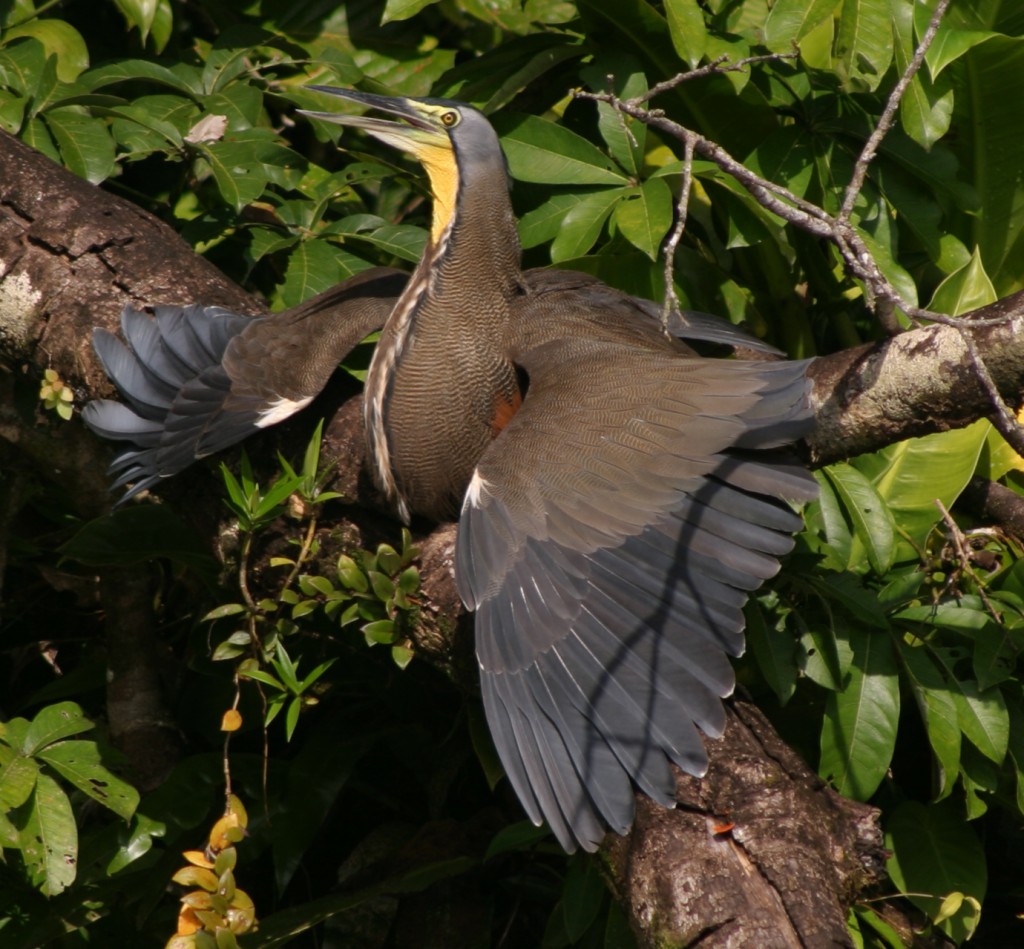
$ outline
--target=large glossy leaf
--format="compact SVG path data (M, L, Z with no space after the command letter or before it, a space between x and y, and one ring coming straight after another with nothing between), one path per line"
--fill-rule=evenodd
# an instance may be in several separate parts
M796 686L797 673L796 654L796 642L788 632L775 629L768 625L765 615L757 601L751 600L745 612L747 623L747 640L761 673L782 704L786 703L792 696Z
M848 560L846 567L851 570L864 570L868 566L878 574L884 574L893 563L895 551L895 526L890 512L876 488L858 469L848 464L836 464L825 469L825 473L842 504L843 510L853 529Z
M88 90L94 90L113 84L123 82L149 82L169 87L187 95L198 97L203 93L201 74L195 67L180 63L174 69L146 60L136 59L134 60L119 60L84 73L78 78L78 85Z
M135 788L113 774L103 766L96 742L77 740L67 740L49 745L38 752L37 757L58 772L63 778L94 799L126 820L132 816L139 802L139 795Z
M669 187L662 178L650 178L638 188L630 189L616 205L614 221L622 235L652 260L658 260L661 244L671 227L673 214L672 197Z
M888 770L895 746L900 706L899 684L891 637L883 633L851 627L847 631L854 655L848 681L842 691L829 694L826 701L826 712L821 734L821 755L818 773L835 786L840 794L865 801L875 792Z
M538 207L522 216L518 223L520 239L523 248L530 248L539 245L556 237L561 229L562 223L567 213L585 197L575 193L562 193L553 195Z
M615 206L628 191L624 188L614 188L592 193L581 200L565 215L560 229L551 247L552 261L557 263L586 254L593 246L602 232L605 222Z
M627 177L595 146L586 139L564 127L535 116L512 116L506 113L494 123L502 137L502 145L508 160L512 176L521 181L579 186L592 185L624 185Z
M417 893L438 882L463 875L479 864L472 857L457 857L407 868L379 883L363 888L326 896L279 912L262 919L258 931L248 938L247 946L253 949L274 949L287 943L295 936L338 914L347 912L365 903L390 894Z
M924 72L918 72L911 81L900 103L900 116L902 127L913 140L928 149L948 131L953 110L953 90L947 79L929 78ZM913 23L913 8L909 4L898 2L891 5L893 26L895 34L895 57L896 67L902 75L905 71L915 51Z
M56 56L56 72L58 79L66 83L73 82L89 65L89 53L81 33L70 24L60 19L32 19L27 22L3 31L3 42L9 43L18 38L29 36L42 43L46 56Z
M279 289L279 299L274 302L284 307L294 306L310 297L331 287L370 266L367 262L325 240L312 239L301 242L289 256L284 281Z
M952 791L960 768L961 746L961 732L956 704L940 667L925 648L899 640L899 655L905 671L904 681L909 685L923 723L938 766L936 799L941 799Z
M925 806L915 801L906 801L897 807L887 822L886 843L892 855L886 868L900 891L909 894L908 898L931 917L935 916L944 897L955 892L965 893L982 902L987 888L987 871L984 852L973 830L949 802ZM962 923L955 918L944 925L959 944L967 935Z
M34 790L40 767L34 760L19 754L8 755L9 760L0 767L0 812L8 812L25 803Z
M62 108L45 112L45 121L60 150L61 158L68 169L93 184L98 184L110 176L116 168L114 143L106 124L102 121L76 111Z
M1004 760L1008 745L1009 725L1007 708L1002 694L997 686L981 691L975 682L969 680L957 683L958 688L952 693L957 706L958 719L963 732L983 755L998 764Z
M901 533L895 555L898 561L916 558L918 549L942 515L934 501L939 500L949 509L972 477L988 431L987 423L979 422L964 429L954 430L903 441L872 454L858 457L854 462L857 469L871 481Z
M141 505L119 508L110 514L85 524L61 549L62 555L90 566L108 566L133 564L162 557L194 569L202 575L217 575L218 564L192 529L168 507L163 505Z
M698 65L706 49L707 35L702 11L697 0L665 0L665 12L672 43L681 60L693 67Z
M890 21L889 0L843 0L836 42L837 70L853 90L866 89L873 90L878 86L892 61L894 45L892 27Z
M966 139L972 150L974 180L984 212L973 219L973 233L988 272L1000 296L1024 286L1024 277L1018 264L1024 247L1024 182L1020 174L1020 156L1024 151L1024 132L1016 105L1024 99L1024 40L996 37L974 47L963 57L970 91L970 102L957 102L959 121L965 123Z
M300 865L303 855L313 842L356 764L373 742L375 736L365 733L351 740L340 740L332 727L319 730L296 757L289 766L287 797L281 814L274 817L276 832L273 838L275 879L279 894L283 893Z
M403 20L413 16L429 5L438 2L438 0L387 0L381 22L385 23L395 20Z
M937 288L928 307L938 312L956 316L992 303L997 299L997 293L985 269L978 248L975 248L970 260L961 268L944 279Z
M94 724L86 718L80 706L73 702L61 702L44 708L35 717L27 730L22 748L24 755L36 755L40 750L53 743L95 728Z
M46 774L39 774L26 821L20 832L20 841L22 854L36 884L45 895L54 896L66 889L75 879L78 853L77 829L68 797L55 781Z
M647 136L647 126L617 110L607 103L598 102L598 129L613 160L633 178L638 180L641 176L645 159ZM601 66L590 66L580 72L591 89L605 91L610 87L623 100L643 95L648 89L647 78L631 57L609 55L602 58Z
M764 43L772 50L784 52L788 51L806 35L824 20L830 18L839 0L777 0L772 6L764 25Z

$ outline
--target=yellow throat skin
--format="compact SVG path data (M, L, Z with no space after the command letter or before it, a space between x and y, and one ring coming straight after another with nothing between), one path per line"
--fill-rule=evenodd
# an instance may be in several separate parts
M456 208L456 198L459 188L459 180L458 167L451 149L434 145L420 145L415 149L414 154L424 167L429 178L434 205L431 232L431 239L435 245L440 243L442 235L454 217Z

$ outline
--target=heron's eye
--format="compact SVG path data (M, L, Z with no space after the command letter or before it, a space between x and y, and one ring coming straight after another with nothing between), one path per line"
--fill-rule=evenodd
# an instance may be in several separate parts
M448 111L441 114L440 119L443 125L448 128L454 127L459 122L459 114L455 111Z

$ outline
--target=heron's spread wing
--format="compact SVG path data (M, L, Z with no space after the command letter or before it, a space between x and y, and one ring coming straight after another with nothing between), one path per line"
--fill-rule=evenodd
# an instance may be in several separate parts
M83 411L83 419L92 430L103 437L135 443L114 460L110 470L118 475L114 487L132 483L122 501L174 474L201 458L241 441L256 430L280 422L305 406L319 393L342 358L365 336L382 326L405 283L406 275L382 267L359 275L294 309L260 318L247 318L218 307L156 307L154 319L128 307L122 315L123 343L106 330L95 330L93 341L101 362L127 404L106 400L91 401Z
M806 500L815 494L813 478L776 449L806 427L804 364L736 362L645 352L610 342L581 339L538 346L521 358L530 383L524 405L480 460L467 493L460 521L456 566L460 595L476 613L476 634L485 709L504 768L534 822L545 818L564 847L595 849L607 826L623 833L634 817L633 784L664 805L675 801L670 760L689 773L702 774L707 760L697 728L716 737L725 725L721 699L734 688L729 657L742 653L742 606L749 592L774 573L801 520L781 499Z

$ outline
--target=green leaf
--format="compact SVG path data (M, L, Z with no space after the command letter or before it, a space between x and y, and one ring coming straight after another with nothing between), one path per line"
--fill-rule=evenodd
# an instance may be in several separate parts
M247 946L251 949L275 949L288 943L297 934L307 931L326 919L390 894L417 893L442 880L460 877L478 867L479 862L475 858L459 857L453 859L418 865L362 889L349 890L310 901L292 909L284 910L261 919L258 931L247 937Z
M573 193L562 193L553 195L536 208L523 215L519 220L518 225L520 240L523 248L528 249L553 239L559 234L564 219L568 212L583 200L585 196Z
M577 853L570 858L560 907L562 912L565 932L573 944L578 943L596 919L603 906L608 894L598 860L590 854Z
M564 127L535 116L521 116L505 113L495 118L493 123L500 133L512 176L520 181L578 186L595 185L626 185L627 179L598 148L584 138Z
M90 566L108 566L129 565L161 557L194 569L202 576L216 576L220 566L192 529L166 505L147 504L119 508L110 514L87 523L60 549L61 555Z
M132 816L139 802L139 794L133 787L114 775L102 765L99 750L95 742L78 740L67 740L48 746L37 753L36 757L51 766L63 777L85 793L126 820Z
M69 799L54 779L45 774L39 773L27 819L20 835L22 855L35 883L45 896L56 896L75 881L78 852L77 830Z
M41 43L47 57L52 56L56 57L56 75L61 82L68 83L74 82L89 65L89 57L87 45L81 34L71 24L59 19L40 19L34 19L3 31L3 42L7 44L20 37L32 37Z
M91 70L79 77L78 84L91 91L121 82L150 82L169 87L188 96L198 99L204 92L199 71L194 67L182 63L177 65L172 69L147 60L133 59L135 60L119 60L104 66Z
M854 656L849 681L841 692L829 694L826 701L826 712L821 734L821 756L819 774L834 785L841 795L864 801L872 796L887 773L895 746L900 706L899 682L890 637L851 626L848 633Z
M438 2L440 0L387 0L381 19L382 25L392 21L398 21L408 19L426 7Z
M953 111L954 100L953 91L947 80L930 79L920 70L912 79L900 103L901 125L908 135L927 150L948 131ZM902 3L894 3L890 9L896 38L895 49L896 68L903 74L914 54L913 6Z
M641 177L646 150L647 127L635 119L613 108L609 103L598 102L598 129L612 157L634 180ZM602 57L601 64L584 68L580 74L592 89L606 91L611 80L611 88L620 99L629 99L643 95L649 89L646 77L635 61L630 57L607 54Z
M42 709L35 717L27 730L23 747L23 753L30 756L37 754L39 750L59 740L90 730L96 726L86 718L80 706L73 702L61 702Z
M398 645L393 645L391 648L392 661L402 670L406 669L411 662L415 655L414 650L406 646Z
M980 204L987 212L972 218L973 239L1000 296L1021 287L1019 262L1024 245L1024 182L1021 178L1019 158L1024 144L1020 123L1015 119L1014 104L1024 100L1024 45L1019 38L996 37L970 49L963 58L970 80L970 94L961 105L958 97L957 122L964 126L961 132L973 153L966 156L973 166L973 176Z
M576 204L564 217L558 234L551 246L551 259L556 263L584 255L591 249L603 230L604 224L616 204L628 190L624 188L614 188L591 193Z
M782 704L786 704L795 691L797 674L796 659L796 644L792 637L769 626L759 603L755 600L751 600L745 612L747 619L747 639L759 670Z
M875 453L858 457L854 462L858 470L868 477L889 511L899 530L910 539L898 542L896 557L900 560L916 559L930 531L941 520L941 513L935 503L938 498L949 510L975 472L977 461L989 430L987 423L979 422L966 428L933 434L919 438L905 440Z
M831 629L812 626L805 630L800 640L801 654L799 658L800 670L805 676L818 685L829 690L836 691L842 687L843 674L841 670L835 634Z
M692 68L697 66L705 52L707 37L703 14L697 0L665 0L665 11L672 43L679 57Z
M0 813L5 813L19 807L27 801L35 788L39 770L38 764L32 759L16 753L0 769Z
M394 642L395 636L394 622L391 620L380 620L367 623L361 628L368 645L381 644L390 644Z
M113 0L127 21L129 28L135 27L139 30L142 41L145 43L158 12L158 0Z
M843 463L829 466L824 470L842 503L846 515L853 528L853 533L847 568L851 570L863 569L865 558L873 571L880 575L885 574L892 565L895 554L895 527L891 513L873 485L860 471L848 464Z
M975 248L968 263L944 279L937 288L928 307L937 312L957 316L992 303L998 299L997 293L985 270L978 248Z
M278 892L283 893L301 864L302 856L314 842L358 762L373 745L373 735L364 734L351 738L340 738L332 722L321 723L289 764L285 799L279 813L273 815L275 831L271 838L273 851L275 880Z
M898 639L899 656L905 667L905 681L911 689L938 766L936 799L942 799L952 791L960 768L961 746L961 732L956 705L940 668L926 649Z
M240 603L228 603L217 607L210 611L201 618L203 622L211 621L234 615L238 615L247 611L247 607Z
M107 875L113 875L140 859L152 849L154 838L162 838L166 835L167 825L160 821L152 819L137 812L132 819L130 831L121 838L117 849L106 868Z
M983 903L987 885L987 871L984 852L970 825L964 822L957 809L947 802L927 806L914 801L906 801L896 808L887 822L886 833L886 846L893 854L887 865L889 875L901 892L909 894L908 898L930 917L937 914L945 897L952 892L966 893ZM962 924L953 918L940 925L959 943L967 936Z
M630 189L615 206L615 223L625 238L654 261L658 258L660 247L672 224L672 195L666 182L660 178L650 178L638 188Z
M371 232L353 234L352 240L365 242L403 260L417 264L423 254L428 234L424 229L408 225L384 225ZM331 233L332 228L326 228L324 233Z
M303 241L289 255L284 281L279 289L280 301L285 306L295 306L313 296L336 285L354 274L366 269L370 266L367 262L337 247L330 242L314 238Z
M785 52L789 50L824 20L831 17L838 0L778 0L772 5L764 24L764 41L766 46L773 51Z
M369 582L366 576L355 561L347 555L339 555L337 567L340 582L348 589L360 593L366 593L369 589Z
M968 680L957 682L958 688L953 694L961 729L966 736L981 753L998 765L1005 759L1008 746L1009 724L1007 708L1001 691L996 686L981 692L975 682Z
M842 5L835 48L837 60L836 71L852 91L874 90L878 86L892 62L894 49L893 34L890 18L889 0L845 0Z
M44 119L51 134L58 145L63 162L69 170L93 184L99 184L111 175L116 168L114 143L105 122L69 109L62 108L45 111Z

